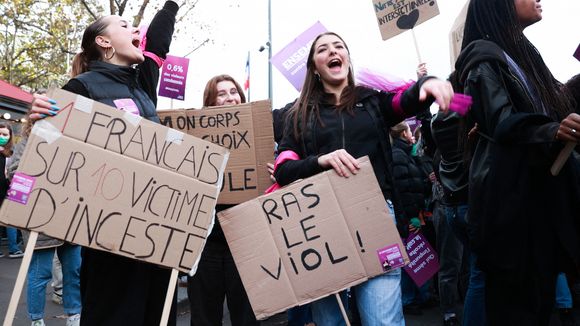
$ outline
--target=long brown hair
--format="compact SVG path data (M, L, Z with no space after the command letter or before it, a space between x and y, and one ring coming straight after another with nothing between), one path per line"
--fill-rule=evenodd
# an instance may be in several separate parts
M347 45L339 35L333 32L326 32L317 36L312 43L308 56L306 65L307 69L305 78L300 95L291 110L291 112L288 116L293 118L294 122L294 133L297 140L302 136L300 130L304 130L307 125L308 113L315 114L319 122L321 122L320 118L319 107L320 103L327 103L331 101L334 105L334 99L325 91L320 77L315 74L316 69L314 59L315 47L318 40L322 37L328 35L333 35L340 39L344 45L350 56L350 51ZM347 78L348 84L342 92L340 96L340 100L336 108L339 112L345 110L351 114L355 104L356 98L354 75L352 64L350 62Z
M73 59L71 71L71 78L88 71L89 62L102 59L102 53L95 41L96 37L103 34L108 26L108 23L104 20L109 16L104 16L99 18L85 29L81 44L81 52L77 53Z
M228 81L232 82L235 86L240 96L241 103L246 103L246 98L242 88L238 82L231 76L226 74L224 74L215 76L209 80L206 84L203 96L203 106L207 107L208 106L216 106L217 98L217 83L224 81Z
M1 152L5 157L9 157L12 155L13 151L12 149L13 145L13 130L11 125L7 123L4 123L0 122L0 128L4 128L8 129L9 133L9 140L7 144L3 146L3 148Z

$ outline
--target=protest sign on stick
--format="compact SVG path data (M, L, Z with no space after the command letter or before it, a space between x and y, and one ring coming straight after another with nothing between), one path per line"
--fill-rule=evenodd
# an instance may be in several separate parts
M237 204L258 197L272 184L267 169L267 163L273 161L274 151L274 142L272 122L272 114L270 101L266 100L231 106L216 107L197 109L163 110L158 112L162 124L179 131L211 142L224 147L231 151L225 172L222 189L218 199L219 204Z
M328 171L292 184L271 193L218 213L218 217L256 317L262 319L294 306L310 302L363 282L370 278L404 265L408 260L407 255L367 156L359 160L361 167L359 173L348 178L339 177L333 170Z
M328 30L319 22L316 23L298 36L281 50L272 57L270 61L298 91L300 91L305 78L307 69L306 64L308 58L308 54L313 41L320 34Z
M19 166L0 212L0 223L42 233L61 240L188 272L194 270L207 236L213 224L214 210L228 154L227 150L212 143L183 134L133 115L61 90L53 90L49 94L62 109L57 117L38 121L33 128Z
M162 126L136 116L132 99L120 99L111 103L116 109L72 93L56 89L47 93L61 108L57 116L36 122L30 134L17 171L14 175L7 197L0 210L0 223L31 231L32 236L40 233L69 242L190 273L194 273L207 237L213 225L215 207L229 153L225 148ZM13 297L20 297L17 283ZM24 255L32 254L34 242Z
M412 30L412 35L419 63L423 62L422 60L417 40L413 28L418 25L438 15L439 11L436 0L372 0L373 5L382 39L386 40L395 36L407 30Z

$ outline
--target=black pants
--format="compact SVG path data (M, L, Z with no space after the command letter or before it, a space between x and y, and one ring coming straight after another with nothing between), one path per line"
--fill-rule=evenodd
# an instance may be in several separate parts
M191 326L209 326L222 325L224 299L227 298L227 304L233 326L260 325L256 320L227 243L209 240L205 245L196 274L188 279L188 294L191 311Z
M81 326L112 326L145 325L158 326L160 322L170 277L172 270L152 264L85 247L82 251L81 278L81 297L82 303ZM176 296L174 296L168 325L176 325Z
M540 325L545 326L549 325L551 314L553 310L555 302L555 290L557 273L547 273L531 272L523 282L518 282L508 281L501 275L496 276L492 273L486 273L485 290L485 300L488 325L500 326L517 325Z

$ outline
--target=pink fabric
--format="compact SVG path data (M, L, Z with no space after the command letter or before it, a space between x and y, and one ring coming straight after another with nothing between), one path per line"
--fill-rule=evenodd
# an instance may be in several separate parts
M378 90L392 93L396 93L392 101L392 104L395 114L401 117L406 117L401 106L402 93L416 83L413 81L406 81L398 77L383 73L374 72L366 68L361 68L356 75L356 80L357 84Z
M460 116L464 116L468 111L472 103L472 97L468 95L466 95L459 93L455 93L451 101L449 108L449 110L453 111L459 114Z
M143 51L143 55L150 58L156 62L159 68L161 68L163 64L164 60L155 54L151 52L147 51Z
M281 153L280 153L276 159L274 166L274 172L275 172L278 166L283 163L289 160L298 160L300 159L297 153L296 153L292 151L288 150ZM268 194L276 190L281 188L281 186L277 183L275 183L267 189L265 190L265 194Z

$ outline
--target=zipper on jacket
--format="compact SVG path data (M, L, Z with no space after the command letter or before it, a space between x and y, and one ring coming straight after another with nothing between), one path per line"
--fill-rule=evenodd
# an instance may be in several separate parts
M342 113L339 115L341 116L342 132L342 148L346 150L345 139L345 130L344 117Z

